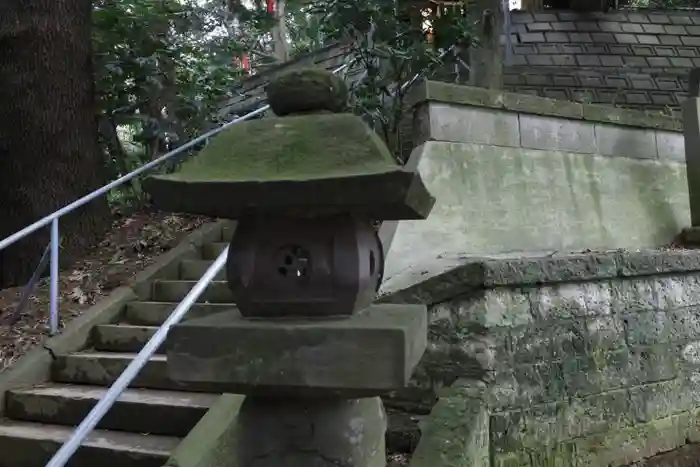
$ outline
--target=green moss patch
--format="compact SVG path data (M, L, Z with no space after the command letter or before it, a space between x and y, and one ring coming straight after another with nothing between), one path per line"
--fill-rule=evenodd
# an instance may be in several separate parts
M400 169L381 139L359 118L350 114L327 114L265 119L233 126L210 141L209 145L197 156L185 162L177 173L153 177L164 180L191 182L209 182L274 181L287 180L296 181L389 172Z

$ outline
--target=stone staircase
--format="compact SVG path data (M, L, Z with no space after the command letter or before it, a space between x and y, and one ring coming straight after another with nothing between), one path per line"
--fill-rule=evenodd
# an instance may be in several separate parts
M78 352L56 356L52 368L52 381L39 386L9 391L6 395L5 419L0 420L0 467L43 467L126 367L227 244L221 241L203 245L200 259L183 259L180 264L179 280L157 280L152 283L150 300L129 302L117 323L97 326L92 329L91 346ZM162 467L173 451L220 395L208 392L206 387L185 386L170 380L163 348L159 350L119 399L68 464L69 467ZM232 307L232 298L221 273L186 316L184 320ZM222 239L231 238L232 230L223 228Z

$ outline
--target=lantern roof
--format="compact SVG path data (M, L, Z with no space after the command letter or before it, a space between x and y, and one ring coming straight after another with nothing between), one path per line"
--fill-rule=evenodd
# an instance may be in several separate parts
M349 213L378 220L421 219L427 217L434 203L418 173L406 170L398 164L381 138L358 117L348 113L337 113L345 109L347 91L342 80L324 70L299 70L283 76L268 85L268 96L271 107L279 116L237 124L221 132L196 156L183 163L177 172L149 177L144 184L157 207L166 210L235 219L251 215L266 215L300 217L314 217Z

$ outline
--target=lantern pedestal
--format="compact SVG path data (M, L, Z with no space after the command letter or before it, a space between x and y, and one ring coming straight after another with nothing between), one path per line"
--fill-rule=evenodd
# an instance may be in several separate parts
M386 417L380 397L345 400L340 398L276 399L249 396L243 401L236 423L237 451L234 455L236 460L233 465L251 467L386 467L384 434L386 429Z
M170 375L179 382L204 383L213 389L247 395L236 420L234 465L254 467L382 467L386 466L384 441L386 418L379 395L404 387L426 348L427 314L425 305L370 305L346 319L250 319L242 317L235 309L174 326L170 332L167 353Z
M348 318L330 320L244 319L235 311L218 313L209 317L191 320L173 327L169 333L167 355L170 374L174 380L190 383L204 383L222 392L271 396L336 397L363 397L379 395L404 387L426 348L427 336L427 312L423 305L371 305Z

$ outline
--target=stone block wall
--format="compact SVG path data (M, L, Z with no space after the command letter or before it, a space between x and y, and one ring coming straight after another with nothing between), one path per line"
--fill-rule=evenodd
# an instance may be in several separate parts
M426 422L415 465L515 467L566 466L614 467L630 464L700 439L700 253L688 251L648 251L632 252L621 251L533 258L470 260L384 299L397 302L421 302L430 304L430 344L414 384L434 388L451 385ZM460 439L457 449L448 442L449 432ZM433 464L424 462L432 456Z
M457 261L461 256L571 252L594 249L654 247L668 244L690 222L683 135L678 120L636 111L485 90L436 82L428 82L416 88L416 128L413 134L417 147L411 156L426 184L437 200L428 220L400 222L388 255L384 290L396 290L421 277L411 275L411 267L417 264L429 271L438 258L451 257Z
M581 102L606 104L668 113L677 109L686 96L688 88L687 78L691 68L700 66L700 11L647 11L641 10L603 13L580 13L568 11L555 11L543 13L512 12L512 28L513 58L506 68L504 79L506 88L517 92Z

